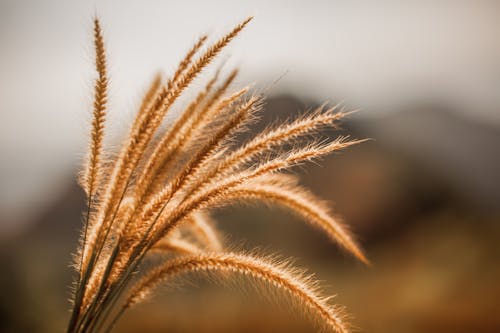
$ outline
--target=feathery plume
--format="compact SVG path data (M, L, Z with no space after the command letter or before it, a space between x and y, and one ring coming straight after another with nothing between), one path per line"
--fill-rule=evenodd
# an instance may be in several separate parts
M188 216L188 221L186 225L190 231L194 235L198 242L202 244L206 249L213 251L220 251L224 248L221 240L215 227L215 221L208 215L210 214L200 211Z
M92 117L93 115L91 134L90 147L82 182L85 191L89 197L94 196L98 186L99 180L103 145L107 98L108 82L106 64L106 59L102 32L99 20L95 17L94 24L94 36L95 58L96 69L98 76L95 81L94 92L94 99Z
M157 73L154 77L145 93L137 114L133 121L131 129L132 132L137 131L137 127L142 120L147 110L149 110L157 95L158 94L162 84L162 77L161 73Z
M335 127L335 122L347 115L343 112L334 112L336 108L329 109L323 112L323 105L310 115L300 118L288 124L281 125L276 128L265 130L240 148L235 151L218 163L210 170L205 178L205 182L200 182L195 185L200 186L205 185L208 181L222 177L228 172L239 168L257 156L261 155L270 150L285 143L289 143L296 138L318 130L319 128L327 126Z
M129 184L133 172L137 166L144 150L159 126L161 121L174 102L182 92L194 79L233 38L247 25L251 18L248 18L240 24L235 27L232 31L220 39L214 44L204 53L181 75L172 89L168 90L165 88L158 94L155 101L150 109L154 112L146 112L143 120L139 122L136 131L131 133L130 138L119 156L117 163L109 184L108 191L104 194L101 214L98 225L90 231L91 243L97 243L97 253L96 257L98 257L108 236L114 217Z
M346 138L340 137L334 141L326 144L312 144L304 148L293 151L279 156L252 169L243 171L231 177L219 181L208 188L194 194L172 210L169 215L163 215L159 220L151 242L154 243L164 236L175 227L189 214L199 209L216 206L226 202L227 194L237 186L251 180L263 175L268 174L294 166L301 162L316 158L329 153L346 148L365 140L347 141Z
M328 208L308 191L298 186L294 186L266 184L260 184L257 182L239 185L235 190L228 194L228 198L232 197L237 200L256 199L265 202L274 202L287 208L303 218L314 226L324 231L332 241L339 243L338 244L365 264L369 264L368 260L363 253L339 218L336 218L330 214Z
M160 74L156 75L147 90L120 150L111 158L104 157L103 139L108 87L104 44L99 20L94 20L94 39L97 74L89 155L80 181L88 196L87 219L75 260L79 276L73 296L73 309L66 333L109 332L125 310L146 298L159 283L188 272L218 272L229 278L231 272L245 275L274 286L292 296L301 308L316 315L320 322L331 331L345 333L349 331L338 310L319 294L313 280L298 273L285 263L277 263L264 257L227 252L220 239L218 230L210 218L210 211L221 206L249 199L278 204L295 213L323 231L332 239L363 262L369 263L345 226L330 213L327 206L298 184L297 178L280 172L299 164L362 142L341 137L328 141L322 141L311 136L323 127L335 128L338 121L348 113L323 106L296 120L266 129L245 143L238 142L238 134L244 131L262 108L262 97L249 94L249 87L228 92L239 71L235 70L219 83L219 69L209 80L172 124L162 133L162 122L177 100L193 81L249 22L253 18L248 18L202 52L208 36L203 35L187 52L170 78L163 82ZM122 297L129 290L128 299ZM149 265L142 265L146 259Z
M289 293L292 297L296 298L313 313L318 315L334 332L345 333L349 332L347 325L342 321L343 314L328 304L328 299L320 296L311 281L295 273L284 265L271 264L261 258L241 254L229 253L215 253L190 256L167 262L140 280L132 290L123 307L128 308L145 299L157 285L178 275L190 272L232 272L250 276L268 283Z
M174 238L170 237L172 238L162 240L155 245L152 249L153 252L170 252L182 254L194 254L202 252L196 245L188 241L181 238Z

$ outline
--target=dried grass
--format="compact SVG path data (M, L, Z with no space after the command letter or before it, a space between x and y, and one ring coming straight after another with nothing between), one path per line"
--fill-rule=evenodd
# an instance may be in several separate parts
M369 262L344 225L332 215L326 205L298 185L296 179L282 172L290 167L361 142L341 137L328 141L315 139L313 134L323 127L334 128L347 113L321 107L296 120L264 131L238 147L235 137L254 121L262 106L262 97L250 95L247 87L229 92L237 73L236 69L216 88L220 75L218 71L188 105L174 123L162 132L160 127L167 112L174 107L177 99L201 72L249 22L249 17L230 32L202 51L209 37L203 35L187 53L170 79L163 82L161 74L155 77L146 93L121 149L114 160L103 158L103 148L108 82L103 38L98 19L95 19L94 37L97 77L95 84L95 96L89 152L80 182L88 197L88 211L75 264L79 274L74 289L72 315L66 332L110 331L124 311L148 297L157 285L187 272L232 272L250 276L287 292L303 310L319 319L320 326L336 332L349 332L341 312L319 293L316 283L285 264L270 260L263 256L229 252L221 241L216 226L209 216L210 210L220 206L251 199L278 204L297 214L364 263ZM153 253L163 254L152 269L145 269L141 264Z

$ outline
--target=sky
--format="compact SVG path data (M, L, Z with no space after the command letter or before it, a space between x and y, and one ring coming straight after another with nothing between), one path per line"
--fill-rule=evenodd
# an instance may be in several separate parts
M279 82L270 88L269 93L291 92L305 98L335 101L342 100L351 106L362 109L361 117L374 117L403 110L406 105L423 101L437 101L474 120L500 126L500 2L494 1L283 1L256 0L250 1L68 1L58 0L42 1L0 0L0 7L0 177L0 231L19 227L55 196L72 174L84 151L89 118L93 77L92 18L97 14L102 20L110 68L111 87L110 102L113 131L121 131L138 103L148 81L158 69L170 74L182 55L203 32L214 39L251 14L256 18L222 57L228 67L237 65L242 68L239 83L258 82L257 86L267 86L280 77Z

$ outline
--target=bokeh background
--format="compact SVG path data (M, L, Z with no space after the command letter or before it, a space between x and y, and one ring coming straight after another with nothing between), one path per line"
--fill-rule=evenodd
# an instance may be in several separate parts
M337 294L336 301L346 306L360 332L500 332L500 46L500 3L496 1L208 1L44 1L0 0L0 332L62 332L69 315L68 295L73 272L68 266L76 244L84 198L74 179L85 148L91 102L93 72L91 34L92 18L97 12L103 23L111 75L110 144L115 144L124 131L151 77L158 69L169 75L185 51L199 35L208 31L215 39L250 14L256 18L222 56L227 68L241 66L240 84L255 82L256 89L266 89L269 96L262 122L278 121L328 100L360 111L345 121L342 132L371 141L315 164L294 170L315 193L332 202L332 207L353 227L374 266L366 268L342 254L322 236L285 212L260 206L225 209L214 213L230 245L247 249L259 247L261 251L296 258L296 264L316 273L328 293ZM128 313L115 332L314 332L312 322L280 303L271 302L244 283L231 287L195 280L197 286L165 291L149 303ZM194 83L191 92L203 84L204 75Z

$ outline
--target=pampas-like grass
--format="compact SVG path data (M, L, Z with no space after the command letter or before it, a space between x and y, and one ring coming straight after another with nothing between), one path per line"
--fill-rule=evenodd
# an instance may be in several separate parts
M160 74L156 75L147 90L129 132L116 156L106 157L103 151L108 85L104 43L98 18L94 22L94 39L97 74L89 151L80 182L88 197L88 208L78 251L74 258L78 276L75 282L72 313L67 333L111 331L125 310L147 298L157 285L188 272L218 272L229 278L231 272L250 276L285 292L294 299L300 309L318 319L319 325L333 332L349 332L340 310L321 295L316 283L285 263L276 262L263 256L228 252L210 215L210 209L251 199L277 204L295 213L361 261L367 263L367 259L345 226L331 214L327 206L299 185L295 177L282 172L288 168L361 142L342 137L331 140L316 139L314 134L323 127L334 128L347 113L323 106L293 121L267 129L245 143L238 144L237 136L256 120L264 97L251 94L248 86L230 92L238 71L234 70L219 84L220 68L172 124L160 131L165 115L176 106L177 99L212 61L251 21L250 17L203 51L209 36L202 36L182 59L170 78L163 80ZM156 253L157 258L145 266L141 265Z
M251 276L268 283L277 288L282 288L297 300L297 302L322 319L324 325L330 327L334 332L345 333L349 331L342 319L342 314L328 304L328 298L322 296L318 293L316 284L295 270L288 268L286 262L281 264L253 256L242 254L229 253L209 253L198 255L191 255L167 262L151 272L139 281L131 291L124 304L122 309L126 309L146 299L158 284L181 274L190 272L205 271L233 272Z

